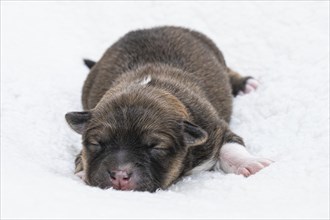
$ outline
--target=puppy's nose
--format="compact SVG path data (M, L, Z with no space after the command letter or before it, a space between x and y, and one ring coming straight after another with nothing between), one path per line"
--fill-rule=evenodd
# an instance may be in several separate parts
M121 190L132 190L133 188L132 180L131 179L132 173L128 171L124 170L117 170L115 171L110 171L110 177L113 187L113 188Z

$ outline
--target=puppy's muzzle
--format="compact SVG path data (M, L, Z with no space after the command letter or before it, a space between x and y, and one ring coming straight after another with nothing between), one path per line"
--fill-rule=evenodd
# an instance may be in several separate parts
M124 170L115 170L109 171L111 183L113 188L119 190L134 190L136 185L135 181L132 175L133 175L133 171L130 169L126 169Z

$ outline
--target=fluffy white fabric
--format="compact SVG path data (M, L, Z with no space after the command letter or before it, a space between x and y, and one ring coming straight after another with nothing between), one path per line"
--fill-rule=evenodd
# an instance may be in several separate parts
M329 218L329 2L201 2L1 2L1 202L1 218L9 218L199 218ZM204 172L185 178L165 191L159 191L153 194L146 192L124 192L94 188L84 185L73 173L73 160L80 147L80 137L66 125L64 118L65 112L81 110L81 89L88 72L81 58L99 59L107 47L127 32L134 29L166 24L186 26L200 31L211 37L222 50L229 66L244 75L252 75L262 83L256 92L235 98L231 128L244 138L248 149L253 154L272 159L276 162L256 175L246 178L232 174L227 175L220 172Z

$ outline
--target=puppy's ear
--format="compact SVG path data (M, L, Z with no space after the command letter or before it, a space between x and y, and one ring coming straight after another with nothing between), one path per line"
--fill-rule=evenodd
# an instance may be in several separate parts
M83 59L85 65L90 69L96 64L96 62L88 59Z
M208 138L208 136L207 132L200 127L188 121L184 121L183 123L184 127L184 140L187 146L194 146L204 144Z
M79 134L81 134L84 132L86 125L86 124L91 117L91 113L88 111L84 111L82 112L70 112L65 115L65 118L70 127Z

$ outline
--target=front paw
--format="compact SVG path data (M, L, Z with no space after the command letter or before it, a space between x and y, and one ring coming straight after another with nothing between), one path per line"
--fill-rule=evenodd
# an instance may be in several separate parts
M74 174L84 181L86 180L86 178L85 171L80 171Z
M264 158L251 158L244 161L240 164L239 165L235 173L239 175L243 175L246 177L247 177L254 174L258 172L269 165L274 162L274 161Z

